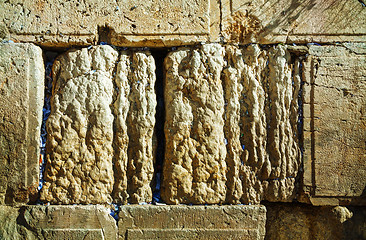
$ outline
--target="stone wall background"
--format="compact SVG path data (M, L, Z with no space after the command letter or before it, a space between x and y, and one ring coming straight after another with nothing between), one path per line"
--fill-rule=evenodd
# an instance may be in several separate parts
M131 1L12 1L0 1L0 239L330 239L366 239L365 213L366 165L366 24L366 7L364 1L311 0L307 1L244 1L230 0L170 1L160 0L145 2ZM58 52L52 68L53 80L50 117L47 121L46 169L40 168L42 157L39 146L46 81L50 65L46 61L50 50ZM43 187L39 186L40 173L44 175Z

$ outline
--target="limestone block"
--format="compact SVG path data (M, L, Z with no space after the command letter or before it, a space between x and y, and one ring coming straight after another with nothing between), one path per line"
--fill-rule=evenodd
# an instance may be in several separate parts
M33 42L47 46L54 46L63 47L75 45L89 45L101 41L121 46L149 46L153 47L174 46L186 44L191 44L212 39L218 40L220 21L220 10L218 1L200 0L196 1L188 0L169 1L165 0L143 1L130 0L124 1L95 1L91 0L83 1L72 0L72 1L53 0L49 1L7 1L0 2L0 25L10 33L10 38L15 41L24 41Z
M44 67L42 54L42 50L38 47L32 44L0 44L0 154L0 204L4 204L26 203L35 201L38 191L37 189L39 180L39 153L40 129L42 121L42 113L44 90Z
M116 86L119 90L117 95L117 99L114 104L115 108L116 124L115 138L114 142L116 151L115 162L115 182L114 197L116 201L126 203L128 195L129 197L129 202L135 203L144 202L151 202L152 198L151 184L153 179L156 142L154 133L156 105L156 96L154 88L156 79L155 72L155 62L153 56L147 52L122 52L117 66L116 81Z
M225 93L225 135L227 139L227 156L226 160L228 165L227 201L231 203L258 203L262 200L277 201L291 201L295 196L295 180L300 162L300 153L298 140L297 127L298 106L297 99L300 87L299 60L295 59L292 64L290 53L285 46L279 45L263 51L258 45L250 45L241 49L231 46L227 46L227 56L228 66L223 73Z
M113 198L116 202L125 203L129 197L130 202L148 202L152 200L151 185L153 175L154 147L153 136L156 99L154 90L155 80L155 66L153 58L149 52L119 52L108 46L96 46L96 47L70 51L62 55L55 61L53 69L53 95L51 101L51 113L47 123L48 137L46 147L46 159L45 182L40 198L46 202L67 204L78 203L84 204L93 203L111 203Z
M220 77L224 62L224 48L217 44L208 44L193 49L187 48L172 52L165 59L166 76L165 81L165 98L166 120L164 127L166 144L164 167L163 171L162 196L167 203L193 203L200 204L207 203L212 204L221 203L225 200L226 190L226 164L225 160L226 154L223 117L224 109L224 100L222 84Z
M120 219L118 225L120 239L215 239L263 239L265 232L266 209L262 206L185 206L181 205L177 206L155 206L151 205L139 206L128 205L130 206L123 206L119 214Z
M303 204L288 204L273 203L266 205L267 217L266 234L265 239L275 240L279 239L283 240L290 239L308 240L315 239L323 240L328 239L336 240L347 239L366 239L366 209L363 207L343 207L339 206L335 207L315 207Z
M89 50L86 48L74 51L70 51L58 58L54 64L53 73L54 78L53 89L53 95L51 101L51 113L47 122L47 128L48 134L46 146L46 161L45 182L42 192L42 199L49 202L66 204L77 203L98 203L111 202L110 194L113 189L113 167L112 163L113 151L112 145L113 137L113 124L114 118L110 106L113 102L113 93L114 89L112 75L119 53L108 46L99 46Z
M263 44L276 43L280 42L285 43L328 42L357 41L364 41L366 33L366 24L361 24L366 21L366 9L363 1L354 0L348 1L326 0L307 0L303 1L271 0L267 1L261 0L225 0L221 2L222 10L222 15L221 22L224 41L236 43L247 43L254 42Z
M93 206L27 206L20 215L20 219L24 221L26 226L35 233L38 239L108 239L117 239L117 228L115 220L109 215L109 209L102 206L95 205Z
M36 240L37 238L35 233L28 229L17 221L19 216L20 209L15 207L7 206L0 206L0 239L13 240Z
M364 54L365 44L356 44L351 48L347 46L311 46L310 51L311 57L305 66L305 70L309 76L307 80L311 86L310 95L310 109L304 119L311 128L306 130L309 134L305 151L304 166L304 191L314 205L331 205L340 203L365 204L366 174L366 148L365 144L366 134L366 109L366 80L365 76L366 68L366 55Z

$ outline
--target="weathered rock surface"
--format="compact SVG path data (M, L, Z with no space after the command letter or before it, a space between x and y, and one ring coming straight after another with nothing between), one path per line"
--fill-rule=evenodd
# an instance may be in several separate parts
M112 75L119 53L107 45L90 49L85 48L80 50L71 51L63 55L55 61L53 71L54 82L53 87L53 96L51 100L51 113L47 122L48 135L46 148L47 153L46 157L47 161L44 186L42 190L42 199L48 202L68 204L77 203L100 203L111 202L111 195L114 181L112 161L113 153L112 143L113 139L113 124L114 118L111 108L113 101L113 93L114 89Z
M365 44L349 44L342 46L310 46L310 52L311 56L304 66L304 79L305 83L304 102L304 193L307 197L303 198L304 202L310 200L314 205L336 205L340 203L345 204L365 204L366 174L366 148L365 144L366 134L366 65Z
M119 90L116 102L114 102L116 119L115 143L116 154L115 171L115 176L116 182L114 192L115 201L125 203L129 195L129 202L135 203L142 202L151 202L152 198L151 182L153 178L155 153L156 143L154 133L155 122L156 96L154 88L156 79L155 72L155 61L151 54L147 52L122 52L117 66L116 81L116 85Z
M166 59L166 82L165 86L166 114L165 134L167 143L164 170L163 199L169 203L218 203L222 202L237 203L258 203L262 200L277 201L292 201L296 195L295 180L300 162L299 136L297 132L298 108L298 95L300 87L299 62L294 55L293 63L287 47L280 45L272 47L267 50L261 50L258 45L251 45L242 49L232 46L225 47L226 56L223 60L224 50L218 45L204 45L200 48L179 50L170 54ZM210 192L216 193L216 197L205 197ZM215 55L205 49L220 48L214 51Z
M0 25L10 32L10 36L13 40L34 42L47 46L55 46L60 47L76 45L89 45L101 41L107 41L114 45L125 46L175 46L209 40L214 37L217 42L219 32L220 16L219 2L206 0L192 1L180 0L172 2L167 0L157 0L145 2L131 0L125 1L81 1L74 0L66 2L58 0L33 2L29 1L15 1L7 2L3 0L0 4Z
M98 46L88 49L72 50L59 57L54 64L53 72L54 82L53 96L51 102L51 114L47 122L48 137L47 142L47 162L45 174L45 183L41 195L42 200L53 203L71 204L76 203L111 203L113 197L116 202L126 203L129 196L131 202L142 202L151 201L151 183L153 176L153 166L154 152L153 139L154 119L156 102L154 90L155 78L155 67L153 58L149 53L139 52L124 52L120 54L110 46Z
M188 48L169 53L165 60L166 75L165 82L165 97L166 119L164 127L166 141L165 158L163 174L162 197L168 203L176 204L181 203L212 204L224 202L226 193L226 164L225 160L226 150L224 142L225 138L223 129L224 123L223 117L224 109L224 101L223 90L220 77L224 64L224 48L217 44L209 44L193 49Z
M335 207L315 207L303 204L294 204L272 203L270 204L266 204L267 212L266 234L265 239L272 240L282 239L280 240L293 239L308 240L317 239L321 240L330 239L334 240L349 239L355 240L366 238L366 211L365 207L343 207L339 206Z
M264 239L266 211L265 207L261 206L185 206L149 206L122 206L119 215L120 219L118 225L120 239L249 239Z
M227 148L228 178L227 187L230 191L227 196L230 203L258 203L264 199L271 201L291 201L296 193L294 187L300 161L297 131L297 99L300 86L299 71L299 62L295 60L295 64L291 64L291 56L286 47L279 45L266 50L261 50L258 45L249 45L248 47L240 49L231 46L227 47L227 56L228 66L223 72L225 91L225 132L227 140Z
M44 69L42 53L40 48L32 44L0 44L0 167L0 204L9 204L33 202L37 196L37 192L39 172L39 153L40 129L42 121L42 113L44 89Z
M221 3L222 19L221 17L222 34L225 42L240 43L245 44L254 42L264 44L276 43L280 42L285 43L329 42L356 41L365 41L366 26L358 23L366 21L366 10L364 1L353 0L345 2L333 0L309 0L301 1L271 0L267 1L259 0L224 0Z
M102 40L118 46L154 47L178 46L203 42L221 42L274 44L279 42L288 43L365 41L366 27L363 23L366 19L366 9L363 1L351 0L346 2L334 0L279 1L247 0L224 0L220 1L210 0L178 0L174 1L164 0L142 1L133 0L117 1L95 1L89 0L83 1L73 0L65 2L61 0L41 1L0 1L0 38L24 42L31 42L47 46L64 47L78 45L86 46Z

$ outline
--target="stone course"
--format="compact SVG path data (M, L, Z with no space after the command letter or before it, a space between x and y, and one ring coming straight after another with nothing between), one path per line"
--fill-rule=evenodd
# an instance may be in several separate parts
M366 33L366 2L362 0L306 0L302 1L268 0L154 0L150 1L40 0L31 1L1 0L0 5L0 239L277 239L366 239Z

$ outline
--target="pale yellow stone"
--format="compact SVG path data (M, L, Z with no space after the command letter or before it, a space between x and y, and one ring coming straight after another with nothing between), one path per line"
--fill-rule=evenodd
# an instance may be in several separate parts
M38 190L37 190L39 179L39 154L40 130L42 122L42 113L44 90L44 67L42 54L42 50L38 47L32 44L0 44L0 204L32 203L36 201Z
M304 160L304 184L304 194L309 196L309 200L317 205L330 205L342 203L347 204L351 203L356 204L364 203L366 176L366 149L365 145L366 103L365 98L366 90L365 67L366 57L364 52L365 44L350 44L342 46L310 46L311 57L305 71L310 72L311 80L314 83L311 87L310 113L306 110L306 125L311 127L305 131L312 133L304 138L304 144L306 141L306 152Z

